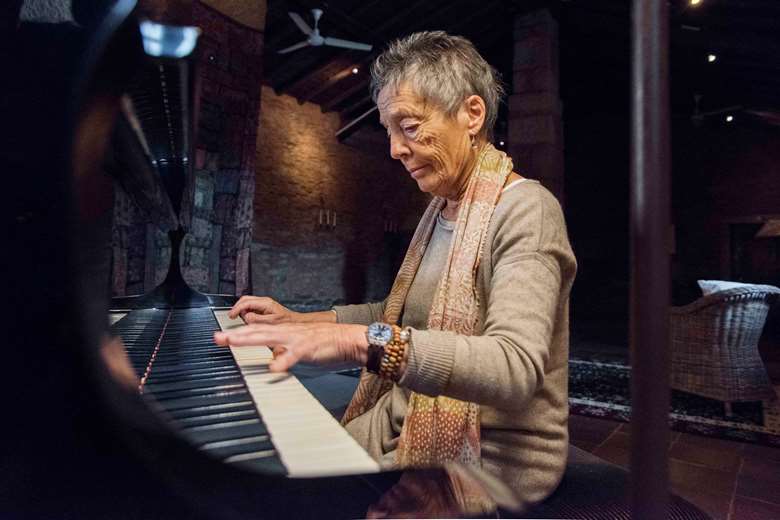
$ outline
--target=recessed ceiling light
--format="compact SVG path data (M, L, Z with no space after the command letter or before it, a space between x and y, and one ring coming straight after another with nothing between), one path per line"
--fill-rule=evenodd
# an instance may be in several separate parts
M712 54L708 54L707 59L708 62L711 63L716 61L717 57L716 55Z
M499 144L500 146L504 146L505 142L504 144L504 141L500 141Z
M359 70L356 66L355 68L352 69L352 73L354 74L358 74Z
M703 0L690 0L690 4L691 6L695 6L699 5L702 1Z
M735 118L731 115L728 115L726 118L726 122L732 122L734 119Z

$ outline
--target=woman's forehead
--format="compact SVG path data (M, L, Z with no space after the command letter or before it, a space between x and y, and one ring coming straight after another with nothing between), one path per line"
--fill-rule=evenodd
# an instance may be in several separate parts
M420 115L430 108L430 104L405 82L397 86L393 85L388 85L382 89L377 97L377 106L380 113L380 122L386 124L389 120L412 115Z

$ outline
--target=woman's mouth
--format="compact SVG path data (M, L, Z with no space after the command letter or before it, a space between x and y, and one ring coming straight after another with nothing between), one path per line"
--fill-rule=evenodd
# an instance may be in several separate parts
M423 171L426 167L425 165L421 166L420 166L410 169L409 172L412 177L416 179Z

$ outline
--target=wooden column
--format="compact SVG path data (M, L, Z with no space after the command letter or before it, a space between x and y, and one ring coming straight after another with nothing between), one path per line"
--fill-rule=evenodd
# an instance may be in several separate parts
M668 465L667 461L669 396L668 376L670 276L667 236L669 228L670 159L668 55L669 50L668 9L666 0L633 0L633 29L631 171L631 325L632 405L631 430L631 493L632 515L634 519L659 519L668 517Z

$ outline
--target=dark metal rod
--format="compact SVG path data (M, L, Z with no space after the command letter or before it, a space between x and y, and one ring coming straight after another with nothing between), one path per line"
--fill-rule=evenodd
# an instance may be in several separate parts
M631 492L632 517L638 519L659 519L668 517L668 471L667 454L669 433L668 422L669 400L668 372L669 340L668 308L670 301L670 279L668 235L670 229L669 180L670 163L669 120L669 37L667 0L633 0L631 180L631 325L632 405L631 428Z

